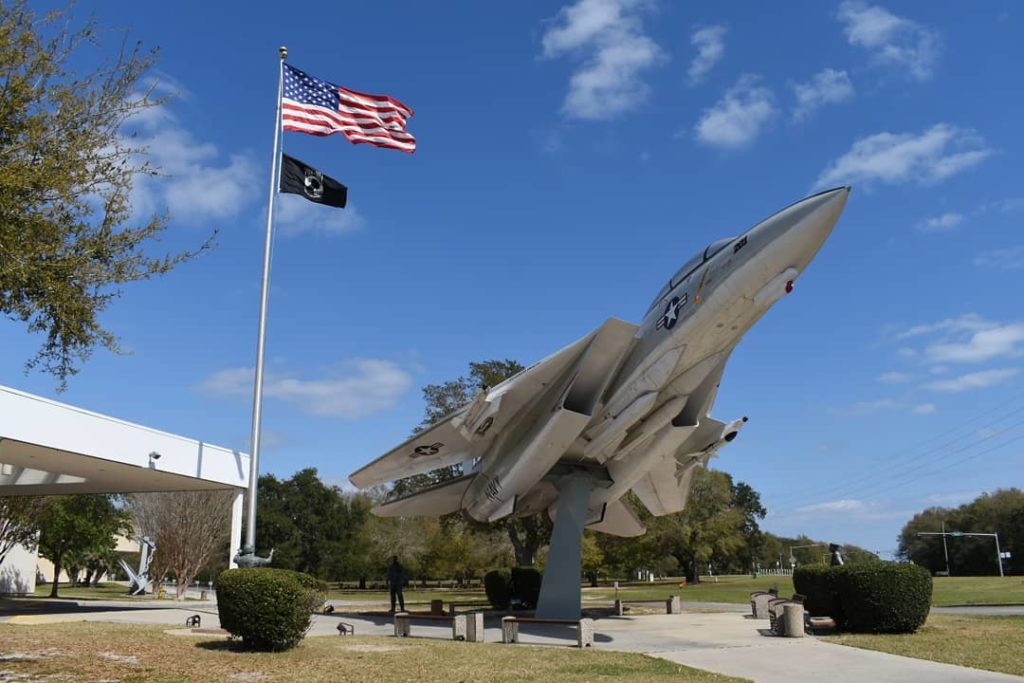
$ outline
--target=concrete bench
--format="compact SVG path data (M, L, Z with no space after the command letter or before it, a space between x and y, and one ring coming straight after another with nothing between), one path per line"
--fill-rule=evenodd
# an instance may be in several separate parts
M484 632L483 613L454 615L416 614L404 612L394 614L394 636L399 637L410 637L411 624L413 620L424 622L443 622L450 623L452 627L452 640L472 642L483 642Z
M467 607L472 608L490 608L492 603L485 601L470 601L454 602L449 602L448 615L455 615L458 609Z
M614 600L614 611L617 616L623 616L626 610L626 605L642 605L646 604L655 605L664 605L666 610L666 614L681 614L681 602L679 596L671 596L665 600Z
M751 602L752 614L754 618L761 619L769 618L768 605L770 601L778 598L778 593L757 591L751 593Z
M792 599L778 598L768 602L768 614L770 622L770 630L779 635L787 635L793 637L803 636L803 605L805 596L795 593ZM788 606L799 606L799 622L794 621L795 617L787 619L783 618ZM787 629L787 620L795 625L799 623L799 633L795 633L797 627Z
M506 644L519 643L519 627L521 623L531 624L566 625L577 627L577 646L581 648L593 646L593 619L583 618L577 620L567 619L549 619L526 617L507 616L502 618L502 642Z

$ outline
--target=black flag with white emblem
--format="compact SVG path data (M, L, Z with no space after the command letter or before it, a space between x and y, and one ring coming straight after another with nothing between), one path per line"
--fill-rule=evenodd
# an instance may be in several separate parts
M347 187L336 180L325 175L319 171L286 154L282 154L282 162L280 182L280 192L300 194L310 201L344 209L347 201Z

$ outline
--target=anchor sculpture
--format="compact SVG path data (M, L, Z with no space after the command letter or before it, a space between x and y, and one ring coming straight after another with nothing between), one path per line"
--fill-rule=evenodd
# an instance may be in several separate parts
M138 572L133 571L124 559L120 560L121 569L129 576L130 582L129 593L132 595L138 595L146 593L150 586L150 579L148 575L151 562L155 553L156 545L148 536L144 536L141 540L141 552Z
M238 551L234 559L235 563L242 568L250 568L266 566L270 564L274 553L274 549L272 549L267 557L256 556L254 547L251 545L244 545Z

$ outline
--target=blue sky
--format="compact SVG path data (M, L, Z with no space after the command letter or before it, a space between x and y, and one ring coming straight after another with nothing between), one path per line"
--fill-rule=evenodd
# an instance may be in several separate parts
M278 44L290 47L290 64L352 89L395 96L417 111L408 126L420 142L415 155L287 132L283 149L349 185L349 208L339 212L289 197L280 205L269 326L264 470L283 476L310 465L335 482L405 437L422 416L421 386L461 374L470 360L508 357L528 364L577 339L612 315L636 322L666 277L707 242L736 233L821 186L851 183L855 190L838 228L791 295L751 330L731 359L714 413L723 420L750 415L748 427L714 464L759 489L770 512L765 528L892 550L901 524L928 504L958 505L985 490L1021 484L1024 447L1021 354L1024 349L1024 189L1020 186L1024 103L1017 64L1024 63L1021 10L1016 3L821 3L687 5L639 0L583 0L573 3L384 3L367 12L337 3L286 11L274 3L80 2L75 10L160 48L159 85L179 95L171 105L136 122L164 176L135 188L139 212L168 208L174 216L162 248L192 248L218 228L218 248L157 281L130 286L104 317L130 354L97 353L60 397L51 377L21 371L39 343L14 322L0 322L1 383L181 434L241 449L247 444L263 221L270 156ZM101 48L115 50L119 37L107 34Z

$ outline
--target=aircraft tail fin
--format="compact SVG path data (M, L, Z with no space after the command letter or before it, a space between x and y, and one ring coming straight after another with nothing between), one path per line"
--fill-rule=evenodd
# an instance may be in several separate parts
M458 511L461 507L462 497L477 474L469 474L415 493L384 503L373 508L372 513L382 517L429 516L439 516Z

